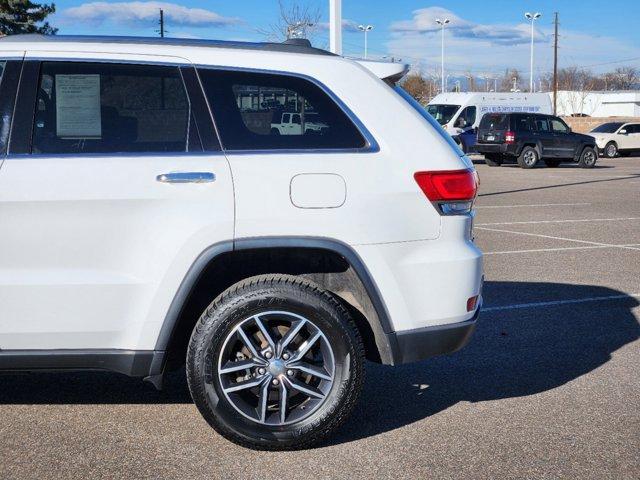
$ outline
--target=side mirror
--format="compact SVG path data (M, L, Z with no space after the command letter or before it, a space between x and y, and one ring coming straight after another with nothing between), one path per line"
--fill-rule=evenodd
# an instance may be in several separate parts
M620 130L619 130L618 134L623 135L627 135L627 131L626 129L622 129Z

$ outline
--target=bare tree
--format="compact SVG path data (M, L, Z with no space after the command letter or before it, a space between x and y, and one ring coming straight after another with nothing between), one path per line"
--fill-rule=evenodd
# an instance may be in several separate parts
M514 85L518 86L521 82L521 75L519 71L515 69L507 69L502 77L499 81L499 91L506 92L512 91L514 89Z
M438 75L430 74L424 75L419 71L416 70L407 75L403 80L401 86L421 104L425 105L438 93L440 83Z
M296 2L286 3L282 0L279 0L279 15L277 21L269 25L265 28L258 29L258 32L266 37L268 41L279 42L293 38L303 38L312 39L318 28L321 17L321 12L317 6Z
M473 73L469 70L464 74L464 76L467 80L467 91L476 91L477 87L476 78Z

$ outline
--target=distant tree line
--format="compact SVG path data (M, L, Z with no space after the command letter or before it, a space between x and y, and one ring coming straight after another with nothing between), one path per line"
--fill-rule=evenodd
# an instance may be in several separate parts
M577 67L566 67L558 70L558 89L580 92L623 90L629 90L640 87L640 73L638 69L630 66L616 68L612 71L600 74L595 74L589 70ZM456 75L452 82L450 75L448 81L447 91L454 92L461 83L454 80L459 80L465 84L468 91L496 91L500 92L521 91L528 91L528 75L522 75L518 69L507 69L501 76L477 75L467 72L461 75ZM425 104L441 91L441 78L438 72L424 72L416 70L411 72L403 81L403 88L421 103ZM553 74L545 74L534 82L536 91L548 92L553 90Z

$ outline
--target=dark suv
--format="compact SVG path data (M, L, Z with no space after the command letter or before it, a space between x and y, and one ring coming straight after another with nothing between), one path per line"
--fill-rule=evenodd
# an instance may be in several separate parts
M515 161L523 168L534 168L542 158L548 167L556 167L562 162L577 162L581 168L594 168L597 158L597 151L594 137L572 132L565 122L556 116L524 113L490 113L484 115L479 125L476 149L485 156L487 166L500 166L503 162Z

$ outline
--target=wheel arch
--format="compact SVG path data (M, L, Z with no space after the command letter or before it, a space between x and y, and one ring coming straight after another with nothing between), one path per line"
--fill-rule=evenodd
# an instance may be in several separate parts
M211 245L198 256L187 272L171 304L163 322L155 347L156 351L166 352L165 361L173 364L181 359L179 354L183 349L198 318L211 301L230 286L250 276L268 273L279 273L305 276L335 294L351 313L364 341L367 359L386 364L392 364L397 349L388 312L378 288L364 263L353 249L344 243L333 239L309 237L261 237L242 239Z

